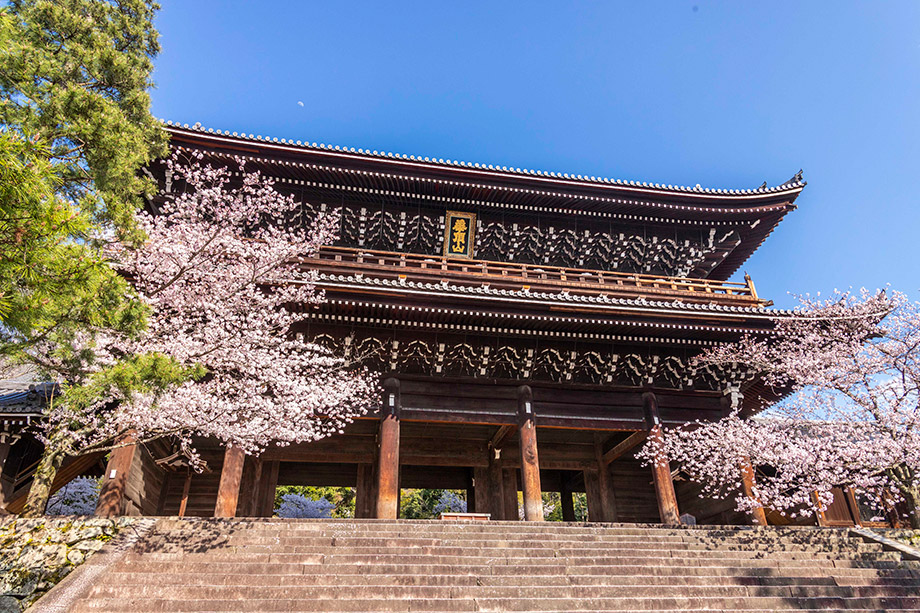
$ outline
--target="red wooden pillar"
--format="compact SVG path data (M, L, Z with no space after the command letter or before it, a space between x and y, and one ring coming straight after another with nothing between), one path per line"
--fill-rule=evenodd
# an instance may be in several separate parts
M525 521L540 521L544 520L535 424L534 422L532 392L529 386L519 386L518 391L518 409L522 483L524 506Z
M498 455L502 452L492 448L488 448L489 460L488 470L489 482L489 505L492 520L505 520L507 516L505 509L505 501L504 492L503 473Z
M492 508L492 488L489 469L485 467L477 467L473 469L473 477L474 481L473 488L473 495L475 502L474 510L479 513L489 513L493 519L498 519L495 512Z
M816 522L818 526L827 526L827 521L825 511L816 508L815 514ZM818 506L819 500L817 492L812 492L812 499L816 507Z
M374 517L374 506L376 497L374 493L374 468L372 464L363 463L357 465L356 501L355 518L370 518Z
M680 525L680 518L676 495L671 474L669 460L662 452L653 463L653 476L661 522L667 525ZM660 415L658 409L657 399L653 392L645 392L643 396L643 400L646 423L649 429L649 439L654 444L660 445L662 440Z
M567 473L563 473L562 478L562 483L560 495L562 516L563 521L568 522L574 522L576 519L574 503L574 494L572 490L570 481L571 477Z
M611 477L609 464L603 459L603 441L600 433L595 433L595 452L598 468L598 486L603 517L602 521L611 522L616 522L618 518L618 514L615 493Z
M858 503L853 488L849 486L843 488L846 502L855 526L860 527L862 526L862 521Z
M277 487L280 465L280 461L276 460L270 461L264 461L258 491L258 508L255 515L262 517L272 517L274 510L275 494Z
M749 458L745 457L741 462L740 466L742 481L742 487L745 497L756 500L754 489L756 485L754 470ZM751 521L753 525L764 526L768 526L765 511L762 506L757 506L751 514Z
M586 492L587 509L588 513L587 521L592 522L601 522L605 521L601 491L599 484L598 471L592 468L583 470L583 474Z
M184 479L183 486L183 490L178 511L178 516L183 518L186 514L192 476L192 469L189 467L188 471Z
M504 519L510 521L517 521L520 519L518 505L518 487L517 470L513 468L507 468L502 470L502 491L504 499L503 503L504 511Z
M258 515L259 497L259 487L263 463L261 458L247 457L244 462L244 467L241 480L238 509L236 515L240 517L250 517Z
M226 449L220 479L217 500L215 507L215 517L224 518L236 516L245 457L241 448L229 444Z
M101 517L112 517L124 515L126 510L126 495L127 479L132 467L134 457L137 449L135 432L129 431L118 438L116 442L117 446L110 454L94 515Z
M399 417L400 409L400 382L394 378L389 378L383 383L384 389L383 417L380 423L379 433L378 465L377 470L376 515L377 519L397 519L399 512L399 449L400 427Z

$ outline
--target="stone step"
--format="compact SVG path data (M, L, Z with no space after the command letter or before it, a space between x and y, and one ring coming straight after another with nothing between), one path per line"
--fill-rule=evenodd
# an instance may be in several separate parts
M89 595L72 610L79 612L158 611L320 611L362 613L389 611L694 611L872 610L883 611L920 610L920 565L839 529L722 527L676 528L622 524L551 525L547 523L342 520L219 520L167 519L96 582Z
M338 587L303 586L289 585L282 586L218 585L173 586L169 591L169 598L175 600L197 599L202 600L250 599L271 600L286 598L305 600L312 598L320 600L355 599L361 600L392 599L539 599L688 598L750 598L754 597L795 598L920 598L914 586L868 586L852 587L830 586L731 586L641 585L623 586L598 585L590 586L407 586L377 585ZM130 590L122 586L104 585L94 587L89 595L96 598L113 599L129 594L133 597L161 598L164 592L160 586L152 585L131 586Z
M380 564L446 564L457 563L488 566L502 565L531 566L557 565L561 562L571 565L604 565L619 566L626 565L641 568L653 566L718 566L729 564L740 566L770 566L867 567L871 566L886 567L920 568L920 563L901 560L896 552L839 554L832 555L804 553L752 554L745 552L730 552L692 555L697 552L674 552L653 556L637 556L631 551L614 552L602 550L596 555L574 551L567 555L548 556L528 555L526 551L514 551L492 554L485 552L460 552L448 549L433 548L427 552L375 550L352 553L347 550L330 549L325 553L278 553L235 551L231 549L197 553L130 553L127 560L137 560L143 557L152 561L170 562L184 560L191 562L224 562L375 565Z
M244 547L222 546L203 551L179 546L171 548L160 548L150 553L133 555L147 555L154 559L168 560L183 557L194 560L206 557L217 560L228 558L258 560L280 559L282 555L296 561L300 557L308 561L322 555L328 556L373 557L385 558L396 556L404 556L414 559L424 556L451 557L466 560L517 558L524 557L544 563L548 560L563 558L573 560L611 558L637 558L637 550L613 548L530 548L421 546L411 547L353 547L349 546L319 547L293 547L265 545ZM687 550L658 549L654 550L641 550L642 556L655 560L674 559L740 559L807 560L823 561L830 560L900 560L900 554L896 552L873 551L869 552L851 551L832 552L786 551L777 552L761 551L748 551L739 549Z
M111 573L104 581L111 585L233 585L238 586L255 585L328 586L384 585L467 586L515 586L626 585L787 585L804 586L813 585L836 586L842 581L845 585L869 583L856 577L840 577L803 575L750 577L714 575L570 575L514 576L421 574L407 575L357 573L349 574L234 574L136 573L119 571ZM871 585L920 585L920 579L908 576L872 577Z
M836 598L824 597L806 598L784 597L712 598L698 597L658 598L627 597L623 598L492 598L470 599L373 599L298 600L289 598L267 599L236 598L215 600L202 599L128 598L97 598L78 604L73 613L89 611L135 612L192 611L199 612L222 611L309 611L363 612L378 611L400 612L417 611L633 611L698 609L705 610L734 610L757 609L777 611L781 610L874 609L884 610L920 608L920 598Z
M806 573L816 576L853 576L872 577L885 576L920 577L920 571L896 566L882 568L874 567L816 567L808 563L794 568L782 565L761 565L743 566L734 564L727 566L712 565L686 566L663 565L638 567L634 564L530 565L433 564L416 564L398 563L365 565L320 563L314 564L243 562L191 562L183 561L163 562L151 561L142 557L123 560L119 567L132 572L148 573L173 572L231 574L238 573L272 575L277 574L330 574L354 572L385 574L484 575L623 575L646 574L667 576L692 575L758 576L791 573L796 576ZM900 575L890 574L894 571L903 571Z
M371 537L346 535L319 537L261 537L233 534L217 542L213 539L191 536L179 539L157 535L146 539L145 543L157 547L182 547L186 549L211 546L258 547L377 547L400 548L437 546L446 547L489 548L508 548L526 546L528 550L545 549L602 547L653 550L663 549L697 551L726 550L764 551L812 551L816 552L859 551L874 552L883 551L883 546L877 543L847 542L828 544L802 544L783 541L746 543L727 539L702 542L679 540L672 542L644 539L548 539L530 540L522 538L446 538L409 536L401 537Z
M238 520L229 523L206 519L163 519L159 525L158 531L171 531L185 529L193 531L207 530L208 526L219 526L222 533L247 530L292 533L340 531L344 530L374 534L386 532L400 532L411 534L434 532L441 534L456 532L467 534L475 532L518 534L567 534L694 538L703 537L723 538L732 536L762 538L784 538L793 537L827 540L850 538L846 530L808 527L783 528L725 527L684 527L668 528L651 525L645 526L633 524L566 524L554 522L449 522L434 520L402 520L394 521L360 520Z

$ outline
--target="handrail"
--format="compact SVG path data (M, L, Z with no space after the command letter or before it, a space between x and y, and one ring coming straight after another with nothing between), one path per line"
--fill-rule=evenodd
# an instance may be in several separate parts
M401 276L413 271L424 273L473 276L483 281L519 282L526 288L531 284L565 285L574 288L600 290L649 290L655 293L687 292L697 299L710 299L727 298L762 304L768 302L758 298L751 279L747 276L745 283L596 270L567 268L524 263L458 259L441 256L410 253L401 253L344 247L329 246L321 248L318 259L322 261L385 269Z

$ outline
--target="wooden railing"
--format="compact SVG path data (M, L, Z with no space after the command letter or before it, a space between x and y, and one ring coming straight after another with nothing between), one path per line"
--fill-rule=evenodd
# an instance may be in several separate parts
M749 276L744 283L571 268L519 263L458 259L439 256L338 247L323 247L315 263L321 268L329 268L372 271L385 276L412 277L434 277L493 284L502 287L530 288L540 286L586 291L590 293L625 293L631 295L650 295L677 294L688 300L706 302L729 302L733 304L762 305L770 303L759 298Z

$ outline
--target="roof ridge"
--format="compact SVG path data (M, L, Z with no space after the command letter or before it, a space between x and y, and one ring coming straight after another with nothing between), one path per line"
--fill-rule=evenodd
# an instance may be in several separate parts
M799 170L791 179L777 186L767 186L766 182L757 188L749 189L735 189L705 188L698 184L693 187L618 179L504 166L411 155L335 145L271 137L206 128L199 122L192 125L160 119L161 123L168 127L246 140L280 144L309 150L328 151L356 154L375 159L396 159L427 163L438 166L484 170L509 174L515 176L534 176L554 178L580 182L590 185L613 185L631 188L642 188L674 193L701 194L710 194L724 196L738 196L765 195L793 190L801 190L807 183L803 178L803 171Z

